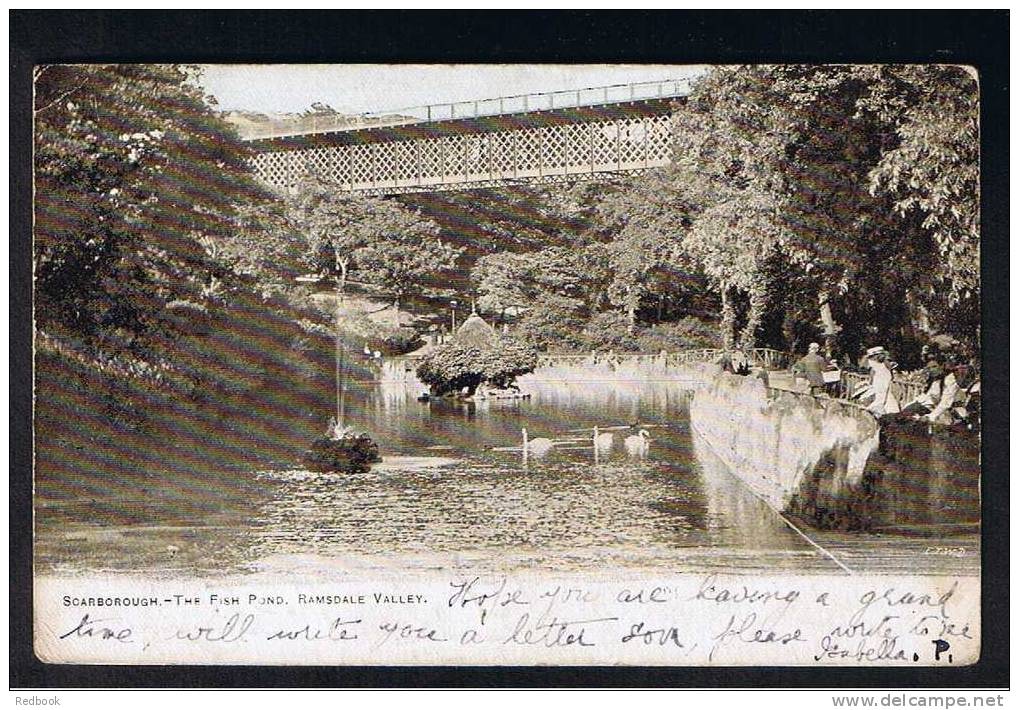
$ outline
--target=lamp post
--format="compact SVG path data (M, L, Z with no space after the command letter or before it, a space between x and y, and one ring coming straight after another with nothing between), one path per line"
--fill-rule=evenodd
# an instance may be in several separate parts
M455 334L456 328L456 310L458 305L456 300L450 300L451 314L451 335Z

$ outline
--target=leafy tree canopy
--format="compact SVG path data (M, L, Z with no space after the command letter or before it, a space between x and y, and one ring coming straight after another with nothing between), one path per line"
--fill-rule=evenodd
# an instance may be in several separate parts
M941 305L974 295L978 286L977 231L978 177L977 86L968 72L960 67L904 67L787 65L722 67L708 73L675 117L676 153L671 178L691 193L698 208L687 242L689 251L725 295L731 287L748 296L751 303L740 341L752 343L769 299L766 263L780 254L814 280L819 304L834 299L849 301L873 302L890 295L875 279L876 273L893 274L903 299L933 313ZM877 324L877 336L898 327L888 319ZM921 313L909 316L919 323Z
M238 202L260 203L268 198L249 176L247 151L230 126L215 115L194 80L198 70L187 65L52 65L38 68L35 79L35 233L38 317L43 328L58 323L89 339L119 332L127 340L152 328L163 305L175 298L202 302L211 279L230 270L210 254L210 244L233 233L238 223Z
M308 240L308 259L314 265L319 253L327 251L332 253L336 269L345 282L351 268L357 268L360 277L391 292L397 301L406 294L421 288L425 280L444 270L453 268L462 250L442 241L438 224L417 210L406 207L397 200L350 194L318 176L308 175L290 201L289 213L296 227Z

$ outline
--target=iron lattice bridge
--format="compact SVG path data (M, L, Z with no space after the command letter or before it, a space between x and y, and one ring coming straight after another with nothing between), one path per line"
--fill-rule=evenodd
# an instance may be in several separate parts
M305 175L315 172L347 192L380 195L472 189L526 183L570 182L606 174L639 171L669 165L672 156L671 113L675 102L690 93L687 80L634 84L421 107L381 116L314 116L297 124L271 125L245 135L256 152L252 162L258 177L272 189L284 193L293 191Z

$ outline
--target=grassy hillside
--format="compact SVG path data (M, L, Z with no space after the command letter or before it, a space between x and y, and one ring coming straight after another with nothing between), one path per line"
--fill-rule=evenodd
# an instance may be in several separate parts
M245 483L227 473L298 460L310 440L321 433L333 407L333 341L322 313L295 308L280 301L266 303L241 291L219 309L178 324L171 341L161 345L161 358L135 359L123 354L97 357L68 339L39 332L36 343L36 483L40 506L60 508L65 515L120 521L144 514L144 507L86 511L88 501L117 499L103 494L114 488L125 490L125 501L156 494L169 509L190 510L197 505L215 505L211 497L242 495ZM356 377L370 379L362 364L351 362Z

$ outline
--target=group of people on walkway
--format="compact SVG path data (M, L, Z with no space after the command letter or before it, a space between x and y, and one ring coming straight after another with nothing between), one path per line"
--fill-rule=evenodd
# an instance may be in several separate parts
M793 377L811 394L817 396L847 397L862 404L877 418L891 416L946 425L978 426L980 389L979 368L958 346L941 348L933 344L924 346L921 352L924 368L903 375L914 383L922 382L923 391L902 403L899 398L912 388L896 387L896 364L884 346L874 346L867 349L860 364L865 366L869 378L852 390L852 378L845 378L843 371L831 358L825 356L819 343L809 344L807 352L790 367ZM717 363L723 371L739 375L749 375L753 370L749 357L739 349L723 352ZM769 373L763 370L757 375L770 383Z
M978 368L955 347L943 351L933 345L927 345L921 350L925 367L913 376L923 379L923 393L902 405L893 386L896 364L883 346L869 347L864 357L870 376L869 382L857 392L850 393L853 398L865 403L868 410L878 417L895 416L948 425L961 423L971 425L979 414L980 382ZM819 343L811 343L806 354L791 367L793 374L805 378L812 394L821 394L834 382L838 382L836 365L822 355Z
M922 418L933 423L974 425L980 413L980 381L979 370L974 362L955 349L950 349L944 352L933 346L925 346L922 354L926 364L922 371L925 388L924 392L903 408L900 414L913 418Z

